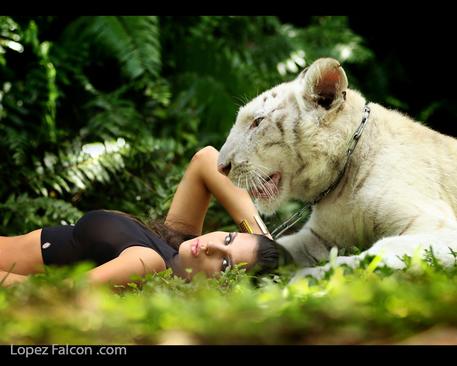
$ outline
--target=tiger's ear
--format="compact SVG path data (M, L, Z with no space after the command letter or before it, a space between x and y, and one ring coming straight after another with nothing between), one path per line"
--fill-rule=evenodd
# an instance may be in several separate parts
M343 102L345 98L345 91L348 86L348 82L346 74L338 61L331 58L322 58L315 61L309 68L306 73L302 76L301 81L304 88L304 97L309 100L316 103L320 106L327 110L334 108Z

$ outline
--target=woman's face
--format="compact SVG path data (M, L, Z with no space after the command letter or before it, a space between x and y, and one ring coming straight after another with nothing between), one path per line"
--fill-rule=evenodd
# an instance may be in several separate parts
M182 268L193 270L189 275L190 278L198 272L203 272L209 277L213 277L219 274L229 266L241 263L246 263L248 268L255 264L256 258L257 242L255 236L250 234L233 232L232 233L224 232L212 232L184 242L179 246L179 255Z

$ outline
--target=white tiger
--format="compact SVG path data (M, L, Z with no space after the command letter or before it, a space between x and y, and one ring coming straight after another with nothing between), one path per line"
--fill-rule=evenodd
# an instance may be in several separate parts
M334 246L341 248L357 246L363 250L360 255L336 257L336 263L354 266L367 255L381 255L383 265L399 269L404 267L403 255L420 256L431 247L435 256L445 265L454 264L454 258L450 250L457 251L457 140L434 131L398 112L374 103L368 103L370 112L363 131L341 179L337 182L338 174L344 169L348 147L363 118L366 100L359 92L349 89L346 74L336 59L324 58L316 61L303 71L295 80L281 84L261 94L240 109L236 121L220 151L219 170L227 175L235 184L250 191L260 212L267 214L273 214L284 201L293 198L307 202L313 200L334 183L339 183L320 202L314 205L309 220L297 233L278 239L300 266L309 267L329 257L329 250ZM301 275L309 274L319 277L330 265L302 270Z

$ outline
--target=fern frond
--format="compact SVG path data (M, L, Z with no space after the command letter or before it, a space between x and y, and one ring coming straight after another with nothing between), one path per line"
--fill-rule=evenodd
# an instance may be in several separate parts
M0 134L2 137L0 140L0 148L5 151L5 156L17 166L23 165L27 157L28 151L31 147L30 141L30 137L27 131L21 130L17 130L5 125L0 124Z
M134 140L138 135L151 133L144 128L146 123L137 109L133 101L119 97L116 92L111 95L99 94L83 107L89 111L88 115L92 116L88 121L86 126L80 132L83 139L88 137L106 140L121 137Z
M34 198L30 197L26 194L11 194L5 202L0 204L0 232L4 235L16 235L47 226L73 224L82 216L82 212L69 203L58 199L47 197L40 197Z
M153 78L157 77L159 73L161 64L158 19L154 16L97 16L93 17L82 17L77 19L74 23L69 26L64 35L64 38L69 39L73 42L77 40L93 44L97 49L118 60L123 73L132 80L142 76Z
M35 161L36 167L36 175L30 180L30 184L35 193L45 196L49 195L52 190L61 194L66 193L74 193L90 189L96 182L107 183L110 181L112 175L125 167L124 158L130 147L121 138L116 141L107 141L81 145L80 141L76 140L71 144L67 145L56 154L46 153L43 161Z

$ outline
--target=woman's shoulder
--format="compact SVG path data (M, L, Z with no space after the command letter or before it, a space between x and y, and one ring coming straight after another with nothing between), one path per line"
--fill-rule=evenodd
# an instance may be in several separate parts
M161 272L166 270L166 262L158 252L151 248L140 245L133 245L128 247L121 252L119 256L123 256L127 255L133 258L136 257L145 265L147 272Z

